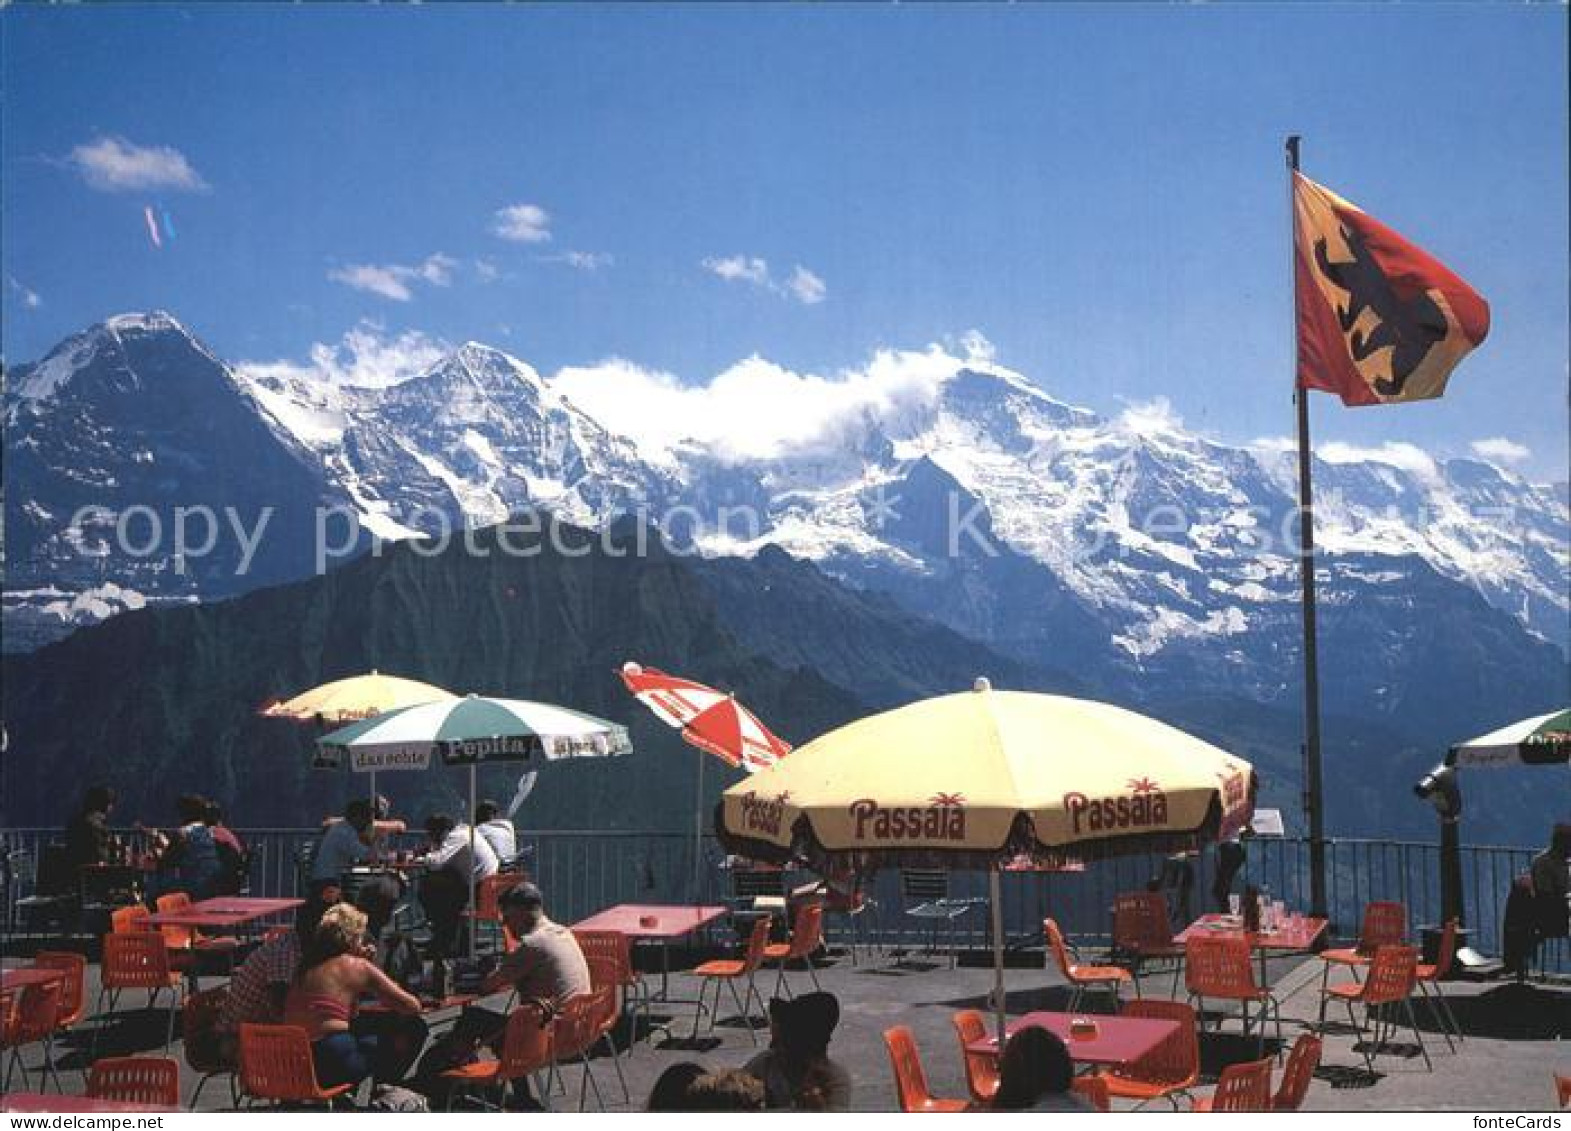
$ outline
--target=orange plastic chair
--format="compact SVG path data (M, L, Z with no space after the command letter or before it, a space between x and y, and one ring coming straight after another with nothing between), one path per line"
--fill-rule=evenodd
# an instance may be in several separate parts
M1198 1020L1194 1009L1186 1003L1153 999L1127 1002L1120 1011L1121 1016L1177 1021L1178 1031L1137 1062L1116 1067L1102 1077L1111 1096L1138 1101L1137 1109L1156 1099L1165 1099L1178 1111L1177 1096L1187 1096L1199 1077L1200 1057L1196 1028Z
M218 1051L217 1028L230 992L230 986L222 986L189 995L184 1003L182 1031L184 1053L188 1067L200 1077L189 1106L196 1111L201 1093L207 1082L217 1076L226 1075L230 1077L231 1103L238 1106L237 1065L223 1060Z
M244 1024L239 1031L240 1059L240 1090L247 1099L284 1103L314 1103L328 1105L335 1099L351 1092L356 1085L345 1084L326 1089L319 1087L315 1077L310 1042L304 1029L294 1026Z
M1323 1049L1322 1039L1317 1035L1305 1033L1298 1037L1289 1053L1280 1084L1272 1102L1272 1109L1278 1112L1297 1111L1301 1107L1314 1073L1320 1062Z
M1555 1079L1559 1104L1563 1109L1571 1105L1571 1075L1556 1074Z
M1458 922L1454 917L1446 921L1442 932L1434 964L1419 962L1415 972L1415 980L1431 1013L1439 1024L1450 1049L1454 1052L1456 1046L1451 1039L1454 1033L1457 1043L1463 1042L1464 1038L1442 989L1442 981L1448 977L1455 957Z
M159 928L171 950L177 951L223 953L228 957L232 970L234 953L240 946L240 939L230 936L208 937L197 928L174 925L164 925ZM158 897L155 902L159 913L178 913L191 908L192 901L186 892L174 892Z
M999 1082L997 1054L992 1052L984 1053L970 1051L967 1046L987 1038L986 1017L978 1010L961 1010L952 1015L952 1022L960 1044L968 1088L974 1105L981 1107L990 1103L996 1094Z
M1096 1111L1106 1113L1111 1112L1111 1096L1106 1078L1100 1075L1084 1075L1073 1078L1070 1091L1087 1099Z
M942 1112L962 1112L969 1109L966 1101L957 1099L935 1098L930 1092L918 1049L910 1030L904 1026L897 1026L883 1032L883 1038L889 1053L896 1083L900 1110L905 1113Z
M595 1003L592 1007L596 1034L589 1051L603 1041L610 1051L612 1062L624 1095L624 1103L631 1103L631 1098L621 1064L621 1055L615 1040L614 1032L621 1015L618 998L623 972L620 960L600 955L586 955Z
M602 1037L605 1014L614 1007L611 987L604 987L591 993L577 995L567 1001L555 1021L551 1065L546 1088L552 1087L566 1064L576 1059L584 1070L580 1081L579 1110L584 1110L588 1088L593 1089L597 1106L604 1111L604 1102L598 1081L593 1074L589 1054Z
M763 960L771 922L768 916L755 920L742 958L713 960L700 964L692 973L702 979L690 1039L697 1039L700 1018L707 1008L705 994L711 983L715 988L713 1009L709 1013L709 1031L713 1031L720 1004L720 986L729 987L742 1019L747 1026L750 1039L756 1046L757 1036L753 1029L749 1007L755 999L761 1012L766 1012L766 1007L756 987L755 975ZM745 997L737 991L736 982L745 978L748 986Z
M625 933L614 931L586 931L574 930L573 934L587 960L598 956L616 964L615 984L623 991L625 1007L635 1015L640 1010L644 1011L646 1027L651 1024L650 1009L652 996L648 984L633 965L630 939Z
M1059 927L1054 919L1048 917L1044 922L1044 934L1061 973L1073 989L1067 1009L1075 1013L1088 989L1099 987L1111 993L1116 1008L1120 986L1134 982L1130 972L1119 967L1080 964L1072 960L1070 952ZM1140 990L1136 984L1137 997Z
M57 1091L64 1092L53 1058L53 1040L57 1029L64 989L64 979L25 986L15 998L4 1033L4 1046L11 1050L5 1073L4 1090L10 1092L12 1071L20 1068L24 1089L28 1088L29 1076L21 1057L21 1047L37 1043L44 1044L45 1062L40 1072L41 1090L47 1088L48 1079L53 1077Z
M85 995L86 959L83 955L73 952L38 951L34 956L33 965L38 968L58 971L62 976L62 989L56 1024L57 1034L66 1032L82 1020L85 1012Z
M822 989L811 956L821 947L823 936L823 905L818 902L804 905L798 910L788 942L765 945L764 961L778 964L778 973L774 993L778 997L783 988L787 997L794 997L786 976L788 962L799 961L804 962L816 991Z
M1369 1070L1373 1072L1373 1057L1398 1027L1389 1009L1376 1014L1374 1006L1401 1006L1427 1067L1432 1071L1432 1064L1416 1023L1411 996L1416 979L1417 949L1403 945L1386 945L1375 951L1365 982L1334 985L1325 990L1322 1002L1322 1015L1326 999L1340 1000L1346 1005L1349 1019L1363 1037L1366 1027L1358 1023L1353 1008L1354 1003L1365 1005L1366 1019L1374 1023L1373 1040L1362 1042L1364 1059Z
M1318 956L1323 963L1322 996L1327 989L1332 965L1353 966L1356 975L1357 970L1368 967L1374 954L1381 946L1402 944L1406 937L1407 915L1405 906L1401 902L1387 901L1374 901L1366 905L1362 919L1359 940L1354 948L1333 948L1322 951ZM1326 1000L1323 995L1319 1020L1323 1025Z
M1218 1084L1211 1096L1196 1099L1191 1110L1199 1112L1238 1113L1266 1113L1272 1111L1271 1076L1272 1060L1267 1059L1230 1065L1222 1071Z
M495 1060L480 1060L445 1071L440 1076L450 1083L448 1110L452 1109L453 1101L473 1087L496 1088L503 1087L515 1080L527 1076L535 1081L534 1089L546 1109L550 1111L549 1088L540 1087L539 1073L551 1066L553 1058L553 1028L539 1007L531 1003L519 1006L509 1016L499 1057Z
M1258 1006L1259 1050L1263 1054L1267 1019L1275 1018L1277 1038L1281 1040L1281 1020L1279 1004L1269 990L1256 984L1250 939L1241 935L1219 935L1214 937L1198 936L1188 940L1185 965L1185 983L1191 1003L1198 1001L1203 1025L1205 1000L1209 999L1238 1002L1241 1006L1244 1033L1247 1037L1254 1018L1253 1009Z
M172 994L164 1048L167 1053L172 1040L175 1016L182 1004L184 994L182 977L173 967L161 933L148 932L111 934L103 938L101 982L95 1013L99 1022L94 1031L93 1044L94 1052L105 1015L104 1004L107 997L111 1013L117 1006L120 994L126 990L146 990L149 995L149 1008L155 1007L158 996L166 990Z
M1166 901L1161 892L1124 892L1115 896L1113 911L1113 949L1115 954L1130 964L1130 971L1138 992L1141 966L1148 961L1170 961L1173 965L1173 982L1170 994L1176 997L1185 949L1173 941Z
M148 1057L101 1058L91 1066L85 1095L93 1098L128 1103L146 1104L178 1109L180 1104L178 1063L173 1059Z
M111 913L111 932L117 934L144 932L152 929L146 922L151 914L146 907L139 904L134 904L118 908Z
M496 929L501 936L505 947L505 935L500 901L503 894L526 880L526 875L518 872L499 872L481 879L476 887L474 908L471 916L477 930L488 925Z

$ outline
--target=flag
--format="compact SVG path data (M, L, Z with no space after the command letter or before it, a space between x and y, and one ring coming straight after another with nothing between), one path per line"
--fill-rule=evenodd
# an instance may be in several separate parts
M1488 334L1489 306L1467 283L1422 249L1324 187L1294 171L1293 184L1298 359L1297 386L1336 393L1347 406L1431 399L1443 395L1451 371Z

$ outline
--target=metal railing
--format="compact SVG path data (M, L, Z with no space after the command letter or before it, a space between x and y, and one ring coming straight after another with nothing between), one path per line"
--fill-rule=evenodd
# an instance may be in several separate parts
M615 903L723 902L731 887L722 851L711 838L702 844L695 891L694 842L691 833L566 830L522 833L519 845L529 852L528 870L546 893L554 918L569 923ZM1005 873L1002 885L1005 933L1012 946L1040 945L1042 919L1051 914L1070 937L1096 944L1109 939L1112 901L1118 892L1141 889L1164 871L1162 856L1136 855L1101 861L1078 873ZM1390 898L1406 905L1412 930L1440 922L1439 849L1435 843L1341 838L1327 842L1329 909L1337 939L1355 935L1365 903ZM1528 870L1534 849L1466 845L1461 849L1466 920L1474 948L1498 956L1505 903L1513 878ZM1233 887L1268 886L1273 897L1297 909L1308 909L1308 842L1297 838L1258 838L1247 842L1247 861ZM297 864L301 848L313 842L320 830L295 828L237 830L250 851L249 887L252 894L288 896L301 892ZM5 859L3 921L8 934L22 923L18 901L34 893L31 870L45 846L61 837L58 828L0 829L0 858ZM868 938L890 945L915 945L929 938L931 923L905 915L898 872L888 871L870 879L865 888L875 905L859 926ZM1212 907L1213 860L1210 853L1192 859L1187 910L1181 889L1168 888L1177 919L1199 914ZM988 915L980 904L956 923L951 938L962 946L987 945ZM979 873L954 873L950 881L951 897L986 899L986 877ZM1539 955L1545 970L1571 973L1571 946L1554 939Z

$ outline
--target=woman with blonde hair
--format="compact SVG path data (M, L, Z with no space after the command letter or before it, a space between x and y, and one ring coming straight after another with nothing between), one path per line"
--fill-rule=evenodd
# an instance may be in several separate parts
M402 1014L419 1015L420 1001L403 990L369 959L374 952L365 942L366 915L348 903L337 903L327 910L304 948L299 967L286 999L284 1023L303 1027L312 1043L313 1061L318 1084L325 1088L357 1083L372 1074L378 1048L375 1035L354 1033L351 1027L357 1002L365 995L376 996L387 1008Z

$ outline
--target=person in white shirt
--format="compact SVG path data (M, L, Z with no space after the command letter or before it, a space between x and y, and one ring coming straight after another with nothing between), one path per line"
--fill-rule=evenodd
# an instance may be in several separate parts
M420 861L427 869L420 886L420 899L432 929L431 952L435 958L447 958L458 951L471 882L477 883L499 870L496 855L485 839L475 834L472 847L470 825L457 823L444 813L427 818L425 829L431 849Z
M517 856L517 841L515 829L511 821L501 813L500 807L493 801L485 800L476 805L474 817L478 834L488 843L496 856L500 867L505 868L514 862Z

